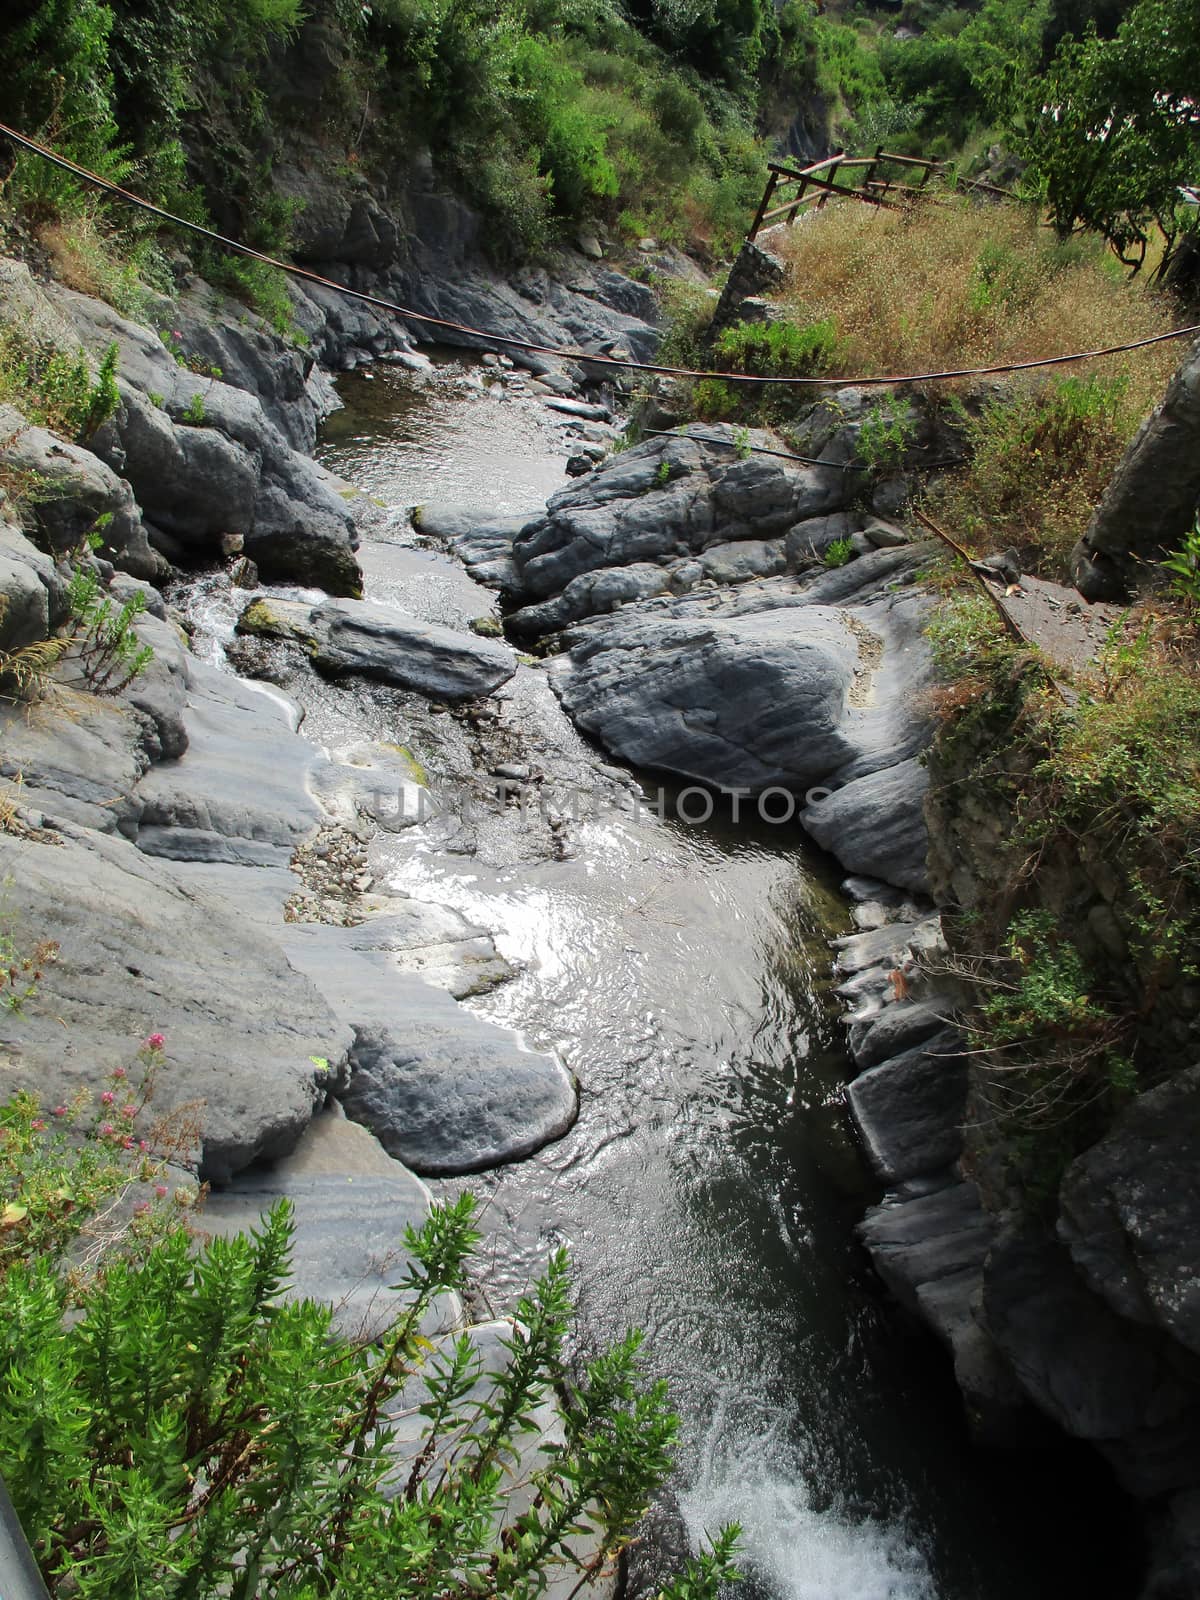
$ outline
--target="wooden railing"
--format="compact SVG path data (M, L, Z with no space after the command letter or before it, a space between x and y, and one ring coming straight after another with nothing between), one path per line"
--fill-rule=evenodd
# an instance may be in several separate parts
M887 152L880 145L872 156L848 157L844 151L802 168L779 162L768 163L768 177L763 196L746 240L752 243L766 226L784 216L789 227L807 204L821 209L832 195L859 201L882 209L899 209L906 202L922 194L933 175L952 176L953 187L962 191L1015 200L1020 196L982 180L967 178L942 161ZM781 203L775 203L782 192L795 188L795 192ZM911 173L920 173L916 182L903 181ZM901 169L900 174L883 172L888 167ZM837 180L843 175L852 175L849 182Z
M780 162L769 163L765 191L747 237L752 242L770 222L784 216L790 226L807 204L822 208L832 195L856 200L879 208L898 209L904 198L921 193L933 173L943 170L944 164L933 160L890 153L879 146L873 156L848 157L844 151L800 169ZM884 173L886 166L920 172L918 182L903 182L903 177ZM795 192L781 204L774 204L781 192L794 188ZM840 176L854 174L852 181L839 183Z

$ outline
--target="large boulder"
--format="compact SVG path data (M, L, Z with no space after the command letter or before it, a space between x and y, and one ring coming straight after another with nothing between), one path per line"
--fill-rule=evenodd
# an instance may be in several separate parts
M511 547L522 598L532 602L558 594L583 573L647 562L670 563L721 545L784 535L798 524L842 508L849 495L842 469L812 468L757 454L744 460L730 447L732 430L716 428L712 435L719 443L703 442L680 435L653 439L615 457L601 469L551 497L545 517L528 524Z
M577 1090L573 1077L555 1057L523 1048L514 1034L473 1014L445 993L398 969L389 953L387 929L370 930L298 926L289 931L287 947L293 965L308 973L353 1031L349 1082L338 1094L349 1116L368 1127L387 1151L418 1173L438 1175L475 1172L526 1156L567 1131L577 1115ZM371 949L370 932L377 933L377 947Z
M1193 525L1200 498L1200 345L1197 341L1184 357L1159 406L1142 424L1125 453L1102 500L1071 557L1072 577L1088 600L1122 601L1137 586L1140 566L1159 561L1180 543Z
M1007 1227L993 1243L985 1268L983 1304L988 1330L1030 1397L1071 1435L1094 1442L1108 1458L1128 1492L1152 1499L1195 1484L1200 1453L1200 1403L1194 1383L1163 1335L1126 1320L1093 1292L1076 1269L1066 1248L1033 1224Z
M15 525L0 520L0 649L11 653L46 637L66 614L66 584L52 560L33 545Z
M1102 1140L1077 1159L1067 1173L1060 1191L1059 1235L1090 1288L1124 1319L1163 1331L1194 1355L1200 1356L1200 1093L1200 1067L1192 1067L1137 1098Z
M267 335L217 342L203 336L204 319L195 316L185 328L167 327L170 350L157 331L131 321L89 297L59 288L54 293L55 308L73 325L85 347L98 357L113 342L119 347L119 409L88 444L94 467L102 462L125 479L164 547L201 557L217 555L222 534L239 533L264 577L316 585L336 594L360 594L361 576L354 555L358 537L350 507L319 469L293 447L293 439L308 448L316 437L311 402L281 398L305 387L294 359L271 360ZM265 409L264 398L289 429L286 433Z
M165 572L165 564L150 546L131 487L89 449L67 442L44 428L33 426L11 406L0 404L0 462L8 471L28 479L37 491L30 495L30 516L45 547L60 557L78 550L90 534L101 533L106 551L120 568L136 576L153 578Z
M262 1213L282 1198L291 1202L295 1230L286 1298L314 1300L333 1304L337 1329L351 1339L381 1339L403 1310L412 1260L404 1248L406 1228L421 1229L431 1210L431 1194L423 1182L385 1152L367 1130L345 1118L336 1104L315 1116L294 1151L277 1162L240 1174L229 1187L208 1197L197 1221L206 1233L231 1233L256 1228ZM421 1331L429 1338L450 1330L460 1320L463 1310L456 1294L441 1295Z
M797 794L851 760L855 752L841 725L858 658L858 642L836 611L809 607L801 631L787 610L770 611L734 620L671 620L636 611L576 644L569 669L556 680L563 704L575 721L623 759L641 767L662 768L714 786L760 791L777 785Z
M246 607L237 625L239 632L267 638L286 639L300 644L318 669L333 676L352 675L367 677L444 701L456 702L489 695L514 675L517 663L514 651L501 641L418 620L391 606L339 599L313 607L273 600L256 600Z
M885 1182L894 1183L951 1166L962 1150L962 1125L967 1093L966 1066L961 1054L961 1039L956 1029L945 1029L933 1038L859 1074L847 1088L847 1102L874 1172Z
M926 862L928 835L923 812L924 797L928 787L928 773L918 758L913 757L851 781L827 794L814 798L801 815L804 827L818 843L844 862L852 860L856 871L878 875L890 882L916 892L928 893L929 883Z
M155 766L139 781L136 841L142 851L180 861L226 861L248 865L287 864L296 846L316 831L323 814L309 790L309 778L319 759L315 748L295 735L291 719L277 697L191 661L187 670L187 749L178 758Z
M259 1159L281 1156L293 1148L344 1062L352 1038L308 980L292 969L279 946L247 926L236 905L190 882L168 863L147 856L126 840L65 823L18 838L0 834L0 870L9 884L8 909L18 942L31 937L55 941L59 950L30 1000L0 1017L5 1089L30 1088L51 1106L118 1066L128 1066L143 1039L152 1031L165 1034L166 1065L154 1103L159 1111L178 1110L197 1125L201 1175L219 1182Z

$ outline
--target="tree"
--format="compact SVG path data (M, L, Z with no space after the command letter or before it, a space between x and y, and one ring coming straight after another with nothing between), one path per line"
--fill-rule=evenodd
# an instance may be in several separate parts
M996 119L1008 118L1024 99L1024 87L1041 63L1043 38L1050 15L1050 0L987 0L958 35L958 54L989 115Z
M1084 227L1102 232L1122 261L1136 270L1144 263L1151 229L1157 225L1165 239L1164 271L1189 224L1181 213L1179 185L1197 181L1200 170L1200 0L1140 0L1110 41L1091 32L1081 40L1067 39L1059 49L1048 74L1028 95L1030 130L1024 150L1041 198L1048 204L1060 236Z
M434 1346L421 1332L434 1300L446 1290L461 1290L476 1235L472 1197L434 1211L422 1231L406 1235L411 1261L394 1322L378 1343L353 1343L337 1332L331 1307L286 1296L292 1227L289 1204L280 1201L253 1234L197 1243L177 1221L137 1125L144 1103L118 1071L101 1098L101 1120L83 1129L78 1105L43 1115L30 1095L0 1108L0 1468L52 1594L79 1600L404 1600L536 1600L556 1572L569 1572L583 1590L613 1560L669 1470L676 1425L662 1384L640 1381L635 1334L572 1375L562 1351L571 1313L565 1256L559 1252L516 1310L499 1370L485 1374L469 1333ZM661 1600L711 1600L731 1571L733 1530L724 1531ZM416 1443L403 1444L406 1418L422 1418ZM560 1428L543 1435L548 1405L556 1406ZM161 1202L127 1203L149 1184Z

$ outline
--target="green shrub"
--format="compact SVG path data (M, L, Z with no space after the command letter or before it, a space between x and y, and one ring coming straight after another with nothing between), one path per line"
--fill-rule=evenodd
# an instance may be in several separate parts
M78 659L84 682L92 693L110 695L120 693L149 665L154 653L152 647L141 642L136 632L136 620L145 611L145 597L139 591L119 606L101 586L97 575L88 568L78 566L72 574L68 600L74 625Z
M31 423L54 431L73 441L85 441L115 412L120 402L115 377L120 357L116 342L108 346L95 378L84 350L67 351L34 339L12 324L0 330L0 397L20 410Z
M842 349L836 322L831 317L803 324L783 320L735 324L723 330L717 342L718 365L726 370L746 372L763 376L819 376L836 365Z
M727 420L738 413L740 398L734 387L718 379L705 378L696 382L692 394L692 406L700 420L715 421Z
M902 464L915 436L915 421L909 408L903 402L899 408L891 401L886 399L873 404L860 425L857 442L857 454L870 470L877 472L894 470Z
M114 1201L157 1176L135 1138L139 1106L114 1075L111 1119L70 1144L27 1095L0 1113L0 1465L51 1595L98 1600L137 1594L147 1600L377 1600L381 1594L535 1600L553 1574L572 1574L582 1588L619 1552L668 1470L675 1427L661 1383L647 1385L638 1377L636 1334L568 1378L563 1346L572 1310L561 1251L515 1310L502 1371L484 1375L469 1335L432 1346L421 1330L437 1296L463 1289L476 1234L471 1196L438 1210L404 1240L411 1259L393 1323L376 1344L352 1344L335 1329L331 1307L280 1296L289 1276L293 1224L289 1203L282 1200L252 1234L213 1239L198 1249L187 1230L172 1225L162 1182L81 1270L64 1256L98 1214L112 1219ZM662 1592L663 1600L713 1600L730 1567L734 1530L725 1530L700 1562ZM513 1471L540 1430L539 1410L557 1394L563 1434L519 1480ZM423 1430L416 1446L398 1448L416 1414ZM576 1554L584 1534L593 1536L595 1555ZM155 1034L147 1046L160 1059L164 1040Z
M42 136L68 156L113 181L120 182L129 174L128 147L122 141L115 116L109 46L114 12L100 0L41 0L22 9L25 15L6 29L0 60L0 81L8 118L23 131ZM7 182L7 193L20 205L43 215L82 209L87 192L77 179L30 154L18 155Z
M1013 544L1028 554L1034 569L1052 577L1065 577L1068 552L1082 533L1117 464L1138 419L1128 402L1130 378L1123 372L1112 376L1070 377L1014 387L1009 393L987 400L977 415L962 414L962 434L972 458L966 472L940 485L935 498L967 542L986 540L989 548Z
M1192 609L1200 608L1200 518L1198 518L1186 535L1180 549L1162 563L1165 570L1171 574L1171 586L1176 596Z
M854 549L851 539L843 537L834 540L826 549L823 556L824 565L828 568L835 569L848 564L854 556Z

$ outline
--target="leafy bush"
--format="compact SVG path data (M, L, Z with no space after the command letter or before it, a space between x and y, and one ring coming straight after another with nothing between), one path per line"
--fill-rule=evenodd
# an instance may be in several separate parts
M86 440L115 412L119 404L116 376L120 350L115 342L108 347L95 378L84 350L66 351L28 336L24 331L12 324L0 330L0 398L17 407L31 423L54 430L72 441Z
M832 569L839 568L849 563L854 555L854 548L852 542L849 538L844 537L833 540L826 549L823 556L823 562L826 567Z
M1027 90L1032 129L1026 147L1033 177L1063 236L1080 224L1101 231L1123 261L1137 269L1146 257L1150 230L1157 225L1171 248L1188 223L1180 205L1179 185L1194 181L1200 157L1200 132L1194 112L1195 85L1200 74L1200 37L1193 0L1137 0L1111 40L1089 35L1063 41L1046 79Z
M857 442L857 454L867 467L876 472L892 470L900 466L915 437L915 423L908 406L902 403L899 408L889 399L874 403L860 425Z
M156 1175L139 1164L136 1099L120 1107L79 1145L50 1130L35 1100L21 1095L0 1115L0 1174L6 1253L0 1260L0 1464L51 1594L97 1600L136 1594L147 1600L375 1599L382 1594L534 1600L554 1572L573 1574L584 1589L621 1547L668 1469L675 1428L661 1384L643 1385L636 1372L637 1335L596 1359L568 1387L563 1347L571 1309L562 1252L516 1309L502 1369L486 1376L468 1334L433 1347L421 1329L438 1295L462 1288L476 1232L471 1196L433 1212L422 1231L405 1235L411 1261L394 1322L377 1344L352 1344L335 1329L331 1307L281 1296L289 1275L292 1223L289 1204L281 1201L254 1233L195 1245L186 1229L164 1225L166 1185L123 1227L120 1245L81 1270L61 1259L96 1213L111 1217L114 1197ZM727 1530L662 1600L713 1600L730 1567L733 1530ZM541 1436L541 1409L557 1393L562 1442L545 1441L532 1467L528 1442ZM419 1442L403 1446L412 1415L423 1419ZM125 1090L115 1077L103 1099L116 1107ZM594 1554L578 1554L590 1534ZM160 1057L161 1035L147 1044Z
M84 682L92 693L106 695L120 694L153 660L153 648L140 642L135 627L136 619L145 611L145 597L139 591L119 606L102 588L94 570L78 566L72 574L68 598L75 629L77 657Z
M718 365L726 370L746 372L764 376L819 376L837 365L841 351L841 343L835 319L826 318L803 325L788 321L737 323L723 330L716 344Z
M1176 596L1194 610L1200 607L1200 517L1187 534L1181 548L1161 564L1171 575L1171 585Z
M1025 384L985 402L978 415L963 414L961 428L971 458L969 467L934 490L935 502L970 545L1014 544L1027 552L1032 568L1053 577L1066 577L1069 551L1083 532L1141 416L1130 403L1131 377L1128 372L1054 379L1042 384Z
M0 82L9 119L24 131L42 135L70 157L118 183L129 173L128 148L121 140L113 102L113 80L109 59L109 39L113 22L112 9L100 0L38 0L4 30L0 55ZM8 191L22 206L42 213L81 208L86 192L75 178L24 152L17 157L7 184Z

